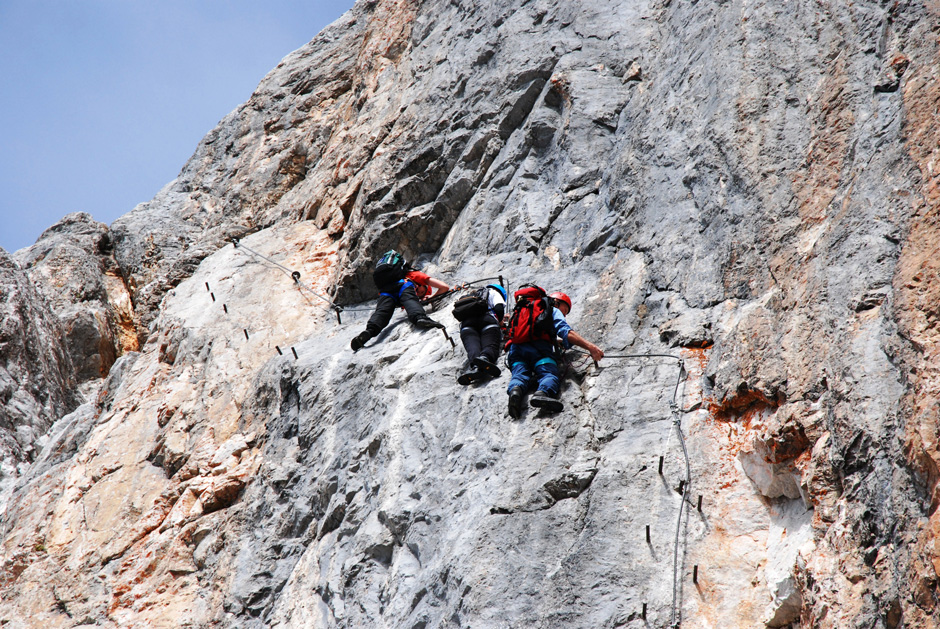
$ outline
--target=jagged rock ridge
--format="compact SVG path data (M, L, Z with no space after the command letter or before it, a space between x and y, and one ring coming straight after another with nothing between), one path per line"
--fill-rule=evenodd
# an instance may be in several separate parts
M72 214L2 268L6 317L0 355L17 388L0 383L27 411L2 415L4 501L0 619L8 626L241 626L548 627L711 626L936 627L938 548L935 338L937 173L937 7L922 2L506 2L365 0L267 75L252 97L205 138L175 181L109 228ZM347 346L368 315L370 259L388 247L399 247L435 275L456 282L502 274L513 287L531 279L573 295L572 325L613 354L671 354L681 357L687 375L676 388L676 361L609 358L597 369L575 362L564 387L565 413L506 418L504 381L463 389L453 383L463 361L439 332L419 332L399 321L356 355ZM350 307L340 326L320 302L247 247L301 273L306 285ZM680 519L686 467L674 419L679 418L693 472L689 512ZM22 361L21 351L37 340L57 348L52 359ZM672 558L676 522L680 522L680 587L674 591ZM445 307L435 316L454 327Z

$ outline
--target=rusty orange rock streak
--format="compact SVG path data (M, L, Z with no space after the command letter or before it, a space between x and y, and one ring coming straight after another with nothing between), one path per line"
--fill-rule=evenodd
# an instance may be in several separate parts
M807 169L795 171L792 182L794 193L799 202L800 214L803 224L816 224L825 220L828 207L834 198L839 185L840 178L849 149L849 139L855 119L848 101L850 97L846 90L845 58L841 54L832 68L832 73L822 85L818 99L818 122L815 126L806 157Z
M929 566L918 566L917 577L925 583L940 574L940 493L940 432L938 428L937 405L940 399L940 265L940 135L936 114L940 107L940 83L936 81L935 70L940 62L939 42L933 41L931 58L925 58L913 66L905 82L903 93L907 114L905 125L909 155L920 170L922 180L920 195L914 195L914 214L909 233L903 245L894 282L896 294L896 317L903 335L912 342L908 356L910 385L903 407L909 419L906 427L905 444L908 457L915 470L926 479L930 500L930 519L920 536L919 544ZM918 597L918 603L931 612L933 596ZM940 17L940 7L934 2L931 7L936 19ZM903 64L906 59L897 59L896 63ZM930 567L935 574L928 576Z
M139 351L140 347L137 328L138 321L134 313L130 292L123 278L114 270L107 270L105 274L106 290L109 302L113 308L117 319L116 323L119 349L122 354L132 351Z

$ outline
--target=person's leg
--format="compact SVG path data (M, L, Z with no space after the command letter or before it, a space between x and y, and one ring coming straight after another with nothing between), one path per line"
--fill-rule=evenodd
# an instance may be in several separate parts
M379 295L376 306L374 311L366 325L366 330L369 334L369 338L376 336L382 329L387 326L393 315L395 309L396 303L394 299L387 295Z
M478 356L471 362L481 373L490 378L500 377L501 371L496 363L500 352L500 345L502 341L502 335L495 317L488 315L478 319L478 325L481 349Z
M410 321L414 324L421 320L429 319L415 292L413 285L409 283L399 296L399 302L405 310Z
M557 398L560 391L560 380L558 366L554 358L543 355L535 364L534 370L538 383L538 389L531 399L530 404L535 407L542 408L552 412L560 412L563 408L563 403Z
M532 377L532 370L530 365L531 353L527 345L523 344L511 346L508 356L508 361L510 365L511 377L506 391L511 393L513 389L519 388L523 391L527 391L530 385Z
M462 323L460 333L462 342L467 352L469 364L457 378L458 384L465 386L484 379L485 375L475 363L480 353L481 348L479 331L475 326L476 320L467 320Z
M480 339L482 347L480 355L491 363L496 364L500 351L500 345L502 341L502 334L498 323L494 317L490 316L485 316L482 321L483 325L480 331Z
M560 382L558 365L554 358L550 357L543 357L536 362L534 367L535 375L538 381L538 390L543 392L556 399L560 391Z
M508 357L512 374L507 389L508 397L508 413L513 419L517 419L521 416L524 403L523 398L525 392L528 388L531 381L532 373L529 363L530 353L526 344L511 346Z
M466 350L468 359L472 365L473 360L481 354L481 335L479 329L475 327L476 319L463 321L460 331L461 339Z
M357 351L363 347L368 341L379 333L388 323L393 315L396 303L395 300L387 295L380 294L377 301L376 306L369 320L366 325L366 329L352 339L350 345L353 351Z

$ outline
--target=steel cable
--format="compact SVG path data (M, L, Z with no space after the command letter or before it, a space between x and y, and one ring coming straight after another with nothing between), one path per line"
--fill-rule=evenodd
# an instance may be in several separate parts
M673 416L673 422L684 457L686 474L677 522L674 545L673 570L673 591L671 617L671 624L673 628L678 628L682 622L678 612L679 572L679 542L681 534L682 521L691 485L691 467L686 444L681 427L681 417L687 410L679 408L677 404L678 389L685 374L684 362L680 357L667 354L605 354L604 358L623 359L632 359L665 358L676 360L680 367L670 406ZM590 355L589 353L581 350L572 350L578 353Z
M299 279L300 275L299 271L290 269L268 257L240 243L238 239L232 239L233 246L237 249L242 249L276 267L292 278L293 281L301 288L328 304L328 308L337 312L337 315L345 310L343 307L339 306L326 297L316 292Z
M305 290L327 304L326 308L336 312L339 323L341 323L340 314L344 312L368 312L374 309L370 307L347 307L341 306L311 288L300 280L300 272L289 268L241 243L238 238L232 238L232 244L237 249L243 249L252 255L274 266L289 276L301 289ZM497 277L485 278L461 284L456 288L434 296L421 303L424 305L431 304L470 286L481 282L495 280L503 281L502 275Z
M691 484L691 468L687 449L681 427L681 415L673 404L674 424L683 453L686 467L686 479L678 516L675 538L673 572L672 626L677 629L682 621L678 611L679 569L679 542L683 513L686 508L687 498Z
M673 627L679 627L680 621L677 617L678 607L678 570L679 544L682 520L691 483L691 468L686 444L681 428L681 412L676 403L679 387L685 372L683 360L675 355L650 353L646 354L605 354L604 358L617 359L640 359L663 358L677 360L680 368L670 405L674 417L673 424L676 430L683 453L686 470L686 477L677 522L674 546L673 569L673 593L671 623ZM301 274L240 243L236 237L232 242L236 249L242 249L276 267L289 276L298 286L326 303L326 308L334 310L340 323L340 313L347 311L368 311L373 309L367 307L353 308L343 308L326 297L316 292L299 279ZM475 284L487 281L497 280L505 287L503 276L484 278L461 284L455 288L434 296L424 301L423 304L432 304L454 293L462 291ZM578 368L587 363L586 358L573 366ZM572 350L576 353L591 355L581 350ZM567 367L571 367L572 363L568 361Z

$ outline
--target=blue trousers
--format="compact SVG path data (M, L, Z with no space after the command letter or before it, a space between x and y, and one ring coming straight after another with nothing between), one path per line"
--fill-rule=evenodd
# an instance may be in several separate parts
M508 354L508 360L511 371L511 378L508 385L507 393L516 387L521 387L524 391L529 389L533 376L537 379L538 389L556 398L560 391L560 382L559 371L552 343L545 341L536 341L531 343L511 344Z

